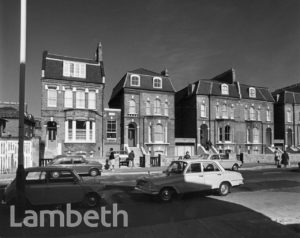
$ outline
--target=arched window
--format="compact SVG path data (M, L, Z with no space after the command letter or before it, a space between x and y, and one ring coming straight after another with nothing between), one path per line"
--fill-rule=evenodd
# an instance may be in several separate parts
M253 130L253 143L259 143L259 132L258 128L254 127Z
M250 87L249 90L249 97L252 98L256 98L256 89L252 87Z
M228 95L229 93L228 85L226 84L222 84L221 87L221 94L224 95Z
M255 120L255 116L256 118L255 113L256 115L254 107L252 105L250 108L250 120Z
M140 76L138 75L131 75L130 78L130 86L135 86L139 87L140 85Z
M154 102L154 114L160 115L161 113L161 103L160 99L156 98Z
M259 108L257 111L257 120L260 121L261 121L261 110Z
M150 115L151 114L151 110L150 101L147 100L146 103L146 115Z
M132 98L129 102L129 114L136 114L136 104L134 100Z
M169 114L169 107L168 102L165 102L165 106L164 111L165 116L168 116Z
M230 141L231 140L230 135L230 130L231 130L229 125L228 125L226 126L225 127L225 141Z
M232 103L230 110L230 118L233 119L234 119L234 106Z
M154 77L153 80L153 88L162 88L162 79L159 77Z
M154 134L154 138L155 142L163 142L164 138L163 133L163 126L161 124L157 124L155 127Z
M247 127L246 133L246 137L247 143L250 143L251 141L251 137L250 136L251 132L250 134L251 130L250 132L250 127Z
M221 127L219 127L219 142L222 142L223 140L223 128Z

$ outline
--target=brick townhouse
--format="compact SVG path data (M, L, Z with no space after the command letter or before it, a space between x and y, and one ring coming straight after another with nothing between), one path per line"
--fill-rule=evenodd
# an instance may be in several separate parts
M211 79L202 79L190 84L186 87L176 93L175 113L176 121L176 138L189 138L195 141L193 149L196 154L205 153L211 150L215 152L228 153L232 152L237 153L243 152L250 153L268 153L273 151L272 147L274 134L273 109L274 100L268 89L266 88L243 84L236 80L235 70L231 69Z
M116 108L121 110L121 134L121 148L128 150L133 150L138 157L144 154L149 154L153 156L162 155L174 155L175 145L175 117L174 110L175 90L166 69L162 73L158 73L142 68L140 68L126 73L114 88L109 103L109 108Z
M85 59L53 54L46 51L44 52L42 61L41 94L41 115L42 141L44 149L44 158L52 158L57 155L62 154L82 154L89 158L90 157L98 158L103 155L103 127L103 97L105 82L104 69L102 55L102 47L99 42L94 59Z

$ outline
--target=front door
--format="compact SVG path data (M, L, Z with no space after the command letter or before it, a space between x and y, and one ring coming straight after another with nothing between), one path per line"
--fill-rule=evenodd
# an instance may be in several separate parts
M136 128L134 124L129 124L128 129L128 146L131 147L136 147Z

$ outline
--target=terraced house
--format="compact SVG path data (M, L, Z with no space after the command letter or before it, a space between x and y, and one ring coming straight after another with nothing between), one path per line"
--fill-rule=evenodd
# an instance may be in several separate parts
M195 141L193 149L195 153L199 154L211 151L225 153L238 153L242 152L251 153L269 153L273 152L272 144L274 135L273 108L274 101L272 96L268 89L266 88L243 84L237 81L234 69L231 69L211 79L203 79L189 85L183 89L176 93L175 113L176 119L176 138L189 138Z
M148 154L155 156L159 154L164 155L174 155L175 143L175 122L174 107L175 91L166 69L161 74L146 69L140 68L126 73L114 88L109 103L109 107L121 109L121 147L129 151L133 150L137 156Z
M102 47L100 43L97 47L94 59L84 59L65 56L48 53L47 51L43 54L41 83L42 83L41 123L42 125L42 142L44 149L43 158L52 158L56 155L63 154L82 154L88 157L99 157L103 155L102 122L103 114L103 97L105 81L102 53Z
M272 93L275 100L274 108L276 116L274 119L275 127L275 139L282 141L283 146L287 151L291 153L295 153L300 152L300 84L295 84L284 88L276 90Z

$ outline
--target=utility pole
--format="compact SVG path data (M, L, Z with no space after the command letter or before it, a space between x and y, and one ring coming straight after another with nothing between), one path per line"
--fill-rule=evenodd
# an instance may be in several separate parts
M25 84L25 76L26 54L26 22L27 0L20 0L21 5L20 30L20 71L19 94L19 134L18 157L18 166L16 176L16 186L17 194L16 209L17 215L20 219L24 216L25 202L25 182L24 159L24 118Z

